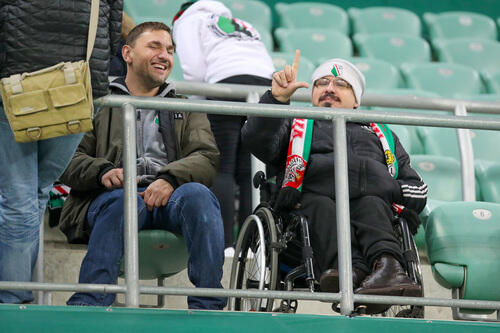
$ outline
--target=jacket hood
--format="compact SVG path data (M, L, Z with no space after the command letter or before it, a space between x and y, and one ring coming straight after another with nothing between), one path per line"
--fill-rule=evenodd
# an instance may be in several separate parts
M224 16L229 18L233 18L232 17L231 11L223 4L217 1L207 0L198 0L192 5L187 9L182 14L179 18L179 21L186 17L201 12L206 12L214 14L218 16Z
M110 83L109 87L113 94L126 95L131 95L131 94L125 82L125 77L118 77ZM175 94L175 87L173 83L169 83L165 82L161 86L160 85L159 92L156 96L157 97L164 97L168 95L169 94Z

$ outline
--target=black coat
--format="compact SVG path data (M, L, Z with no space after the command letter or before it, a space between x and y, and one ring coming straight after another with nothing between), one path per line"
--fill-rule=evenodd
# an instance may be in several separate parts
M398 178L394 179L389 173L385 161L384 152L380 141L367 124L353 123L346 123L347 139L348 170L349 182L349 198L354 199L368 195L375 195L381 197L390 204L394 203L403 204L419 213L426 205L427 187L421 178L411 166L409 157L394 133L395 153L399 167ZM282 183L291 128L291 119L250 117L242 129L242 141L254 155L265 163L278 169L278 184ZM331 121L315 120L314 124L311 151L303 182L302 193L315 193L328 196L335 201L334 181L333 125ZM261 103L278 103L268 90L261 98Z
M85 59L91 2L90 0L65 0L61 1L45 0L0 0L0 79L17 73L30 72L56 64L63 61L76 61ZM108 91L108 74L110 58L117 51L120 35L123 4L123 0L100 0L98 27L95 44L90 62L93 93L94 98L106 95Z

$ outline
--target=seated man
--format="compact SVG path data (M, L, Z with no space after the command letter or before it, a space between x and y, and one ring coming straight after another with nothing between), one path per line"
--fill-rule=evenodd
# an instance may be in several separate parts
M394 133L381 131L382 125L378 124L348 122L346 126L347 138L353 277L355 293L368 294L418 296L422 290L409 279L403 268L405 263L399 243L393 231L392 222L394 214L392 204L404 205L409 213L419 212L425 207L427 188L418 174L411 167L409 157ZM267 164L279 170L278 183L283 185L278 195L275 206L278 211L295 211L306 216L309 222L311 243L314 253L315 269L320 277L321 290L327 292L338 292L336 207L334 181L333 129L332 121L316 120L249 117L242 131L243 140L253 154ZM364 76L353 64L341 59L331 59L319 66L312 75L312 106L353 109L358 108L366 85ZM262 96L260 103L289 104L290 96L299 88L308 87L308 83L295 81L301 52L297 51L294 64L273 75L272 88ZM415 232L419 222L412 220L411 230ZM389 142L395 144L391 148Z
M188 269L189 280L197 287L221 288L224 242L222 221L218 201L208 188L213 180L218 165L219 155L206 115L201 113L163 112L153 110L137 109L137 142L138 220L139 229L165 229L184 236L189 256ZM120 108L105 108L99 111L94 121L94 129L85 135L61 180L72 188L62 212L61 227L70 242L88 242L88 251L83 261L79 278L80 283L116 284L123 254L124 202L122 156L122 112ZM172 70L174 50L169 27L160 22L146 22L135 27L130 33L122 50L123 57L127 64L127 75L112 82L110 87L113 94L140 96L177 97L171 85L164 82ZM76 293L68 300L67 305L93 305L110 306L115 298L115 294L93 293ZM226 298L188 297L188 306L192 309L222 309L226 303Z

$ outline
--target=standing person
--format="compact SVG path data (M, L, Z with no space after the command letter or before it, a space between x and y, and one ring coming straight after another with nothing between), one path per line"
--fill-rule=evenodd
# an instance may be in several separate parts
M223 248L223 229L218 201L207 187L212 183L219 160L219 154L205 114L181 112L161 112L157 110L137 109L137 158L138 192L137 196L139 229L164 229L184 236L188 252L188 277L196 287L211 288L221 288L222 266L224 261ZM122 126L123 114L120 108L102 108L94 120L94 130L85 135L61 180L72 188L61 215L61 228L71 242L88 242L88 249L80 270L79 283L116 283L124 250L124 201L122 155ZM118 78L110 84L112 94L172 98L178 97L172 85L165 82L172 70L174 49L169 27L159 22L145 22L135 27L128 35L122 54L127 66L126 78ZM110 306L116 295L101 293L76 293L68 300L67 305ZM189 308L221 310L226 304L226 298L196 297L189 296L188 301Z
M52 185L64 170L73 155L82 136L77 134L34 142L16 143L1 103L0 105L0 281L30 281L38 253L39 243L39 229L44 213ZM3 0L0 5L0 78L32 71L51 66L63 61L76 61L85 59L90 16L91 0L50 1L46 0ZM123 4L122 0L101 0L97 34L90 64L93 93L93 97L99 97L107 94L108 80L107 76L110 56L117 46L119 37ZM32 291L15 291L0 290L0 303L28 303L33 300Z
M212 83L226 83L270 86L274 65L258 33L249 23L232 17L231 11L218 1L201 0L184 3L174 19L173 28L173 36L185 80ZM251 200L251 180L250 153L241 144L241 128L246 120L246 116L207 115L221 155L220 167L212 189L220 202L224 226L226 254L230 256L233 249L233 235L235 216L235 194L239 185L239 215L237 219L240 225L252 211ZM224 99L232 101L245 101L236 99Z
M415 214L420 212L426 204L427 186L411 166L409 157L396 135L385 127L380 131L380 124L348 122L346 126L347 140L353 282L355 293L400 296L420 296L421 287L412 282L404 270L405 262L400 245L393 231L392 222L394 215L392 204L405 205L405 215L415 217L408 221L411 232L416 233L419 222ZM277 197L275 205L276 210L283 212L295 211L306 216L309 222L311 244L313 248L315 268L320 278L320 289L325 292L339 292L339 279L337 253L337 236L332 122L327 120L315 120L250 117L242 130L243 141L258 158L280 170L279 177L283 185ZM316 107L355 109L359 107L365 87L365 79L362 73L351 63L342 59L330 59L318 67L312 74L312 104ZM308 83L296 81L300 54L297 50L294 64L273 75L272 89L262 96L260 103L289 104L290 97L297 89L307 87ZM370 305L370 312L381 312L387 309L386 305ZM302 150L310 154L293 153Z

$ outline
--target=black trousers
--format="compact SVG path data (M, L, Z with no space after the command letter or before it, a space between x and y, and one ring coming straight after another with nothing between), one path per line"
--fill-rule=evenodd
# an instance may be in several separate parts
M373 196L366 196L350 201L351 243L352 262L353 266L370 274L373 261L383 253L391 254L402 263L404 262L402 252L392 226L393 213L391 207L381 198ZM301 203L301 207L298 212L305 215L308 219L311 243L314 253L315 272L317 277L326 270L332 268L338 268L338 252L336 210L335 201L329 197L311 193L303 193Z
M233 233L235 220L241 226L246 217L252 213L251 196L251 167L250 152L241 145L241 130L246 120L246 116L237 116L213 115L209 114L208 118L210 122L212 131L221 154L220 159L220 167L212 188L212 190L220 202L221 210L224 226L225 247L232 246L234 241ZM257 85L270 86L272 81L261 77L249 75L240 75L227 78L217 83L227 83ZM239 204L238 213L238 217L235 216L235 201L236 193L239 193L238 200ZM236 101L246 102L245 100L231 99L219 99L217 100Z

